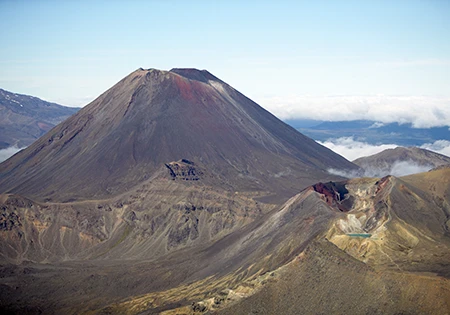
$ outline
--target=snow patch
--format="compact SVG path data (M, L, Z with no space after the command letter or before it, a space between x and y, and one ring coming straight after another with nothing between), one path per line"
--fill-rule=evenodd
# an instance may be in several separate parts
M11 101L16 103L20 105L22 107L24 106L19 102L13 99L11 99Z

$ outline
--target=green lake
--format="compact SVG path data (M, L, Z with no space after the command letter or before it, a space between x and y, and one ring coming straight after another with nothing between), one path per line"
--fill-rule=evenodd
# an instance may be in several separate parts
M348 233L347 236L354 237L370 238L373 235L369 233Z

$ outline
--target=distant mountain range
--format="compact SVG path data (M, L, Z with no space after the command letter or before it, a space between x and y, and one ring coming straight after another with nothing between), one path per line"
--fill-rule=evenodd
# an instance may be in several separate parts
M19 147L24 147L29 145L56 125L78 111L79 108L68 107L42 100L37 97L13 93L0 88L0 149L4 149L13 146Z
M287 120L286 122L302 133L318 141L325 141L329 139L344 137L352 137L363 140L370 144L374 144L393 143L402 146L418 146L438 140L450 140L450 135L449 126L426 128L413 128L411 123L400 124L396 122L385 124L375 121L365 120L343 121L338 121L330 122L326 121L304 120Z

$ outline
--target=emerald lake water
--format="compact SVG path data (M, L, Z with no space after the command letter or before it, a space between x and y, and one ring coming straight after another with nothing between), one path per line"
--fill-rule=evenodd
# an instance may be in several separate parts
M369 233L348 233L347 236L354 237L370 238L372 235Z

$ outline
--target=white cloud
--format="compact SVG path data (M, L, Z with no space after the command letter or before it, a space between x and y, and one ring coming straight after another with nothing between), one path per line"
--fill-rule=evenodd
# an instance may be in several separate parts
M9 158L10 157L24 148L19 148L16 146L12 146L5 149L1 149L0 152L0 162L2 162Z
M348 160L352 161L360 157L372 155L380 152L387 149L391 149L400 146L396 144L385 144L373 145L362 141L356 140L352 137L342 137L340 138L329 139L323 142L317 141L319 143L323 145L337 153L343 156ZM438 140L432 143L426 143L420 146L420 148L425 149L445 155L450 157L450 141L446 140Z
M390 123L394 122L403 123L412 123L415 128L427 128L437 126L450 126L450 97L412 96L391 96L383 95L361 96L326 96L296 95L284 97L268 97L256 99L259 104L281 119L294 119L298 118L330 121L369 120L377 121L383 123Z
M352 137L340 137L342 138L330 139L326 140L328 141L322 142L318 141L318 142L349 160L352 161L360 157L372 155L380 152L384 150L394 148L399 146L395 144L388 144L372 145L368 143L356 140Z
M388 144L372 145L368 143L356 140L352 137L341 137L343 138L330 139L324 142L318 142L339 154L352 161L360 157L372 155L387 149L391 149L400 146L395 144ZM423 172L426 172L434 167L431 165L420 165L412 161L398 161L386 168L366 168L363 173L359 172L349 172L345 170L329 169L328 171L333 174L350 178L365 176L370 177L382 177L387 175L402 176ZM427 143L419 147L421 148L436 152L450 157L450 141L444 140L438 140L433 143Z
M84 97L75 97L69 98L71 97L64 98L60 98L52 99L51 102L70 107L83 107L93 101L96 97L92 96L86 96Z
M409 175L428 171L434 167L431 165L420 165L410 160L408 161L397 161L388 167L383 168L379 168L371 167L372 168L365 167L363 172L351 171L339 170L330 168L328 171L329 173L349 178L364 177L383 177L388 175L392 175L397 177Z
M433 143L427 143L422 145L421 148L436 152L450 157L450 141L444 140L438 140Z
M389 174L396 176L404 176L428 171L433 168L433 165L420 165L411 161L398 161L394 163L389 171Z
M380 122L376 122L372 124L369 128L369 129L372 128L379 128L384 126L385 124Z

